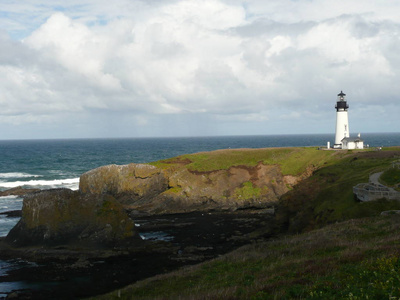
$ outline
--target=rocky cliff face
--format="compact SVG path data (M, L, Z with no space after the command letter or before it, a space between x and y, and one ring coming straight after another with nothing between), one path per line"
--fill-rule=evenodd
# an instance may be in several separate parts
M86 194L108 194L113 195L118 198L121 203L125 204L129 204L133 201L145 202L150 200L164 191L168 188L168 182L162 170L153 166L144 164L131 164L127 165L113 165L103 166L83 174L80 178L80 183L79 187L80 191Z
M82 175L80 179L80 191L85 194L108 194L113 196L127 208L150 213L177 213L198 210L232 210L251 207L263 208L273 205L285 193L303 177L308 175L296 176L283 176L278 165L265 165L260 163L254 167L242 166L235 166L225 170L219 170L208 172L196 172L184 167L158 168L150 165L140 164L132 164L120 166L112 165L101 167L90 171Z
M253 150L252 149L222 150L191 155L186 155L149 164L108 165L89 171L81 176L79 191L64 189L41 191L25 195L21 220L10 232L6 239L8 243L18 246L31 245L96 245L113 246L119 244L139 243L140 238L135 230L134 224L125 211L129 210L133 213L167 214L197 211L224 210L233 210L251 208L265 208L275 205L281 196L289 190L301 180L311 175L313 171L312 163L317 162L321 165L328 160L328 153L310 149L292 148ZM285 174L298 174L283 176L281 168L285 168Z
M17 246L25 246L38 244L43 245L60 245L77 244L90 246L97 245L111 246L115 244L130 243L140 239L135 231L133 222L127 215L122 206L113 196L104 194L100 196L96 196L89 194L84 195L76 191L72 191L68 189L58 189L38 192L29 195L24 198L22 213L22 217L18 224L12 229L6 238L7 243Z

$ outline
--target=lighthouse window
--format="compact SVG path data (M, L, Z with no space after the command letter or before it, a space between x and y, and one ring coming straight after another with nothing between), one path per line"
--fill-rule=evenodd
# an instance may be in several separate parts
M344 125L345 129L346 132L347 130L347 125Z

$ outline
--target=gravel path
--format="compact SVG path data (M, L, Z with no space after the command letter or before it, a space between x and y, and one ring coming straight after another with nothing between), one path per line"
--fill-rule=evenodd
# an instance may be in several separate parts
M372 183L376 184L380 184L379 181L379 179L383 172L379 172L377 173L371 174L369 178L369 182Z

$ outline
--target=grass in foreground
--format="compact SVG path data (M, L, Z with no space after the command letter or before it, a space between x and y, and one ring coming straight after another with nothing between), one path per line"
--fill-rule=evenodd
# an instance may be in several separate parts
M188 267L172 273L151 278L101 297L100 299L295 299L398 299L400 295L400 215L369 218L348 221L328 226L322 229L290 237L285 237L272 241L246 246L220 258L196 266Z

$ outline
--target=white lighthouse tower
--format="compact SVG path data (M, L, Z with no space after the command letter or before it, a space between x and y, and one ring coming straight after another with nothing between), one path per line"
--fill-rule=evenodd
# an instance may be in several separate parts
M345 138L349 138L349 129L348 114L348 110L349 106L348 106L345 100L346 93L345 95L342 90L338 95L338 99L335 107L336 109L336 128L335 139L334 148L338 148L338 149L342 148L342 140Z

